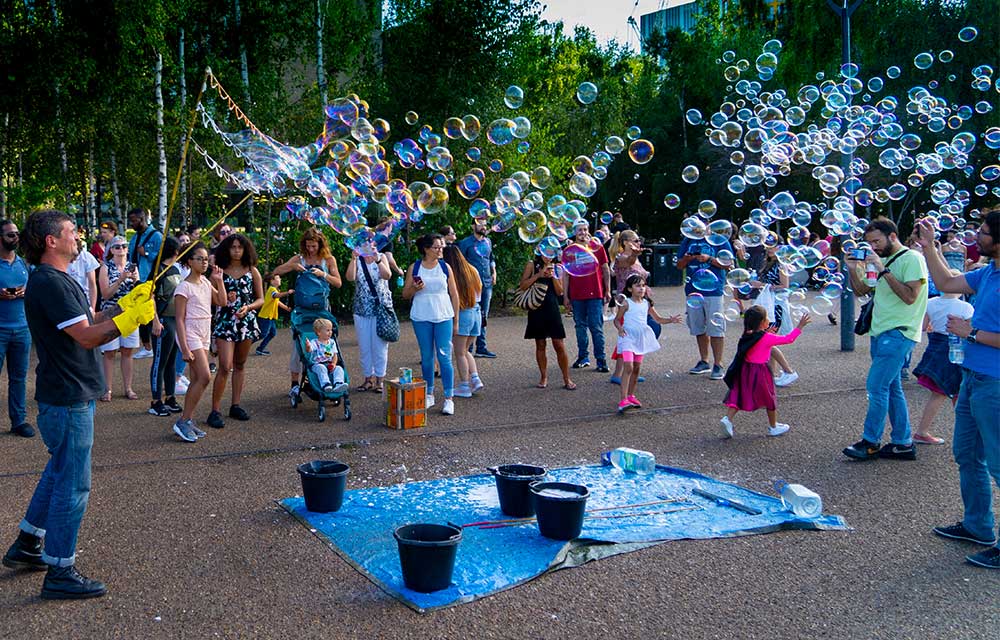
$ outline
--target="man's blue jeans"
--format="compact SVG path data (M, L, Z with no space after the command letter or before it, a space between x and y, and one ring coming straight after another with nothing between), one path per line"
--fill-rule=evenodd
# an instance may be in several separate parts
M444 397L449 398L453 397L454 374L452 363L452 342L453 320L449 319L442 322L415 321L411 322L420 349L422 374L426 384L428 394L433 395L434 391L434 359L436 355L440 371Z
M475 342L476 346L476 351L481 352L487 351L486 334L487 336L487 323L492 295L493 285L484 285L482 288L480 303L481 317L481 326L480 333Z
M46 539L42 559L48 564L62 567L74 564L78 530L88 502L91 484L91 451L93 443L93 434L95 403L91 401L65 406L56 406L39 402L38 427L50 457L36 488L25 516L19 527L23 531Z
M866 385L868 400L868 409L864 424L863 439L877 444L881 440L887 415L891 426L890 443L900 445L912 445L909 415L900 377L903 365L916 343L908 339L897 328L872 337L870 351L872 362L868 375Z
M572 300L575 327L578 350L578 361L587 358L589 349L588 330L593 338L595 357L598 365L606 362L603 326L603 300L599 298L584 300Z
M31 337L27 327L12 329L4 328L0 329L0 369L2 369L5 358L7 363L8 385L8 411L12 427L16 427L26 422L26 381L29 364Z
M959 469L960 488L964 507L963 525L971 533L979 538L990 539L994 537L994 520L990 477L1000 487L1000 379L965 369L963 373L963 379L955 409L955 425L953 439L953 454Z

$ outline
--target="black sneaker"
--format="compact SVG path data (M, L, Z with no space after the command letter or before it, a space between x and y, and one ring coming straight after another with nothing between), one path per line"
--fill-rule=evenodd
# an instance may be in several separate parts
M1000 569L1000 548L994 546L979 553L966 556L966 561L974 565L990 569Z
M17 570L44 570L49 567L42 559L42 539L31 534L21 531L15 541L3 557L2 564L7 567Z
M210 427L219 429L224 428L225 424L224 420L219 412L214 410L210 412L206 422Z
M724 379L725 374L721 366L722 365L714 365L712 368L709 376L711 380L720 380Z
M874 443L863 439L858 442L844 449L843 452L846 456L861 460L868 460L878 457L880 452L879 447L879 443Z
M497 355L487 349L481 350L476 350L473 357L481 358L485 358L492 359L497 358Z
M171 412L166 408L163 402L159 401L153 401L151 405L147 412L148 414L160 417L170 416Z
M711 372L712 368L707 361L701 360L697 364L689 370L689 374L698 375Z
M240 421L246 421L250 420L250 416L243 408L238 405L231 405L229 412L229 417L233 418Z
M23 423L12 428L11 432L21 437L28 438L34 437L35 431L31 424L27 423Z
M209 369L211 374L215 374L217 367L216 363L210 361L209 365Z
M595 370L598 372L604 373L608 373L610 370L605 362L598 362L597 366Z
M878 455L880 458L901 460L916 460L916 448L913 444L909 445L887 444L879 450Z
M585 368L590 366L590 362L588 358L584 357L578 359L573 363L572 368L577 369Z
M41 594L41 599L85 599L103 596L106 592L106 588L103 583L88 578L79 573L74 566L64 567L50 567L43 583Z
M962 522L958 522L950 526L944 526L934 527L932 530L935 534L946 538L965 541L986 546L992 546L997 543L997 539L982 539L974 535L965 528Z
M166 409L171 413L180 413L184 410L177 402L175 397L170 397L165 400L163 404Z

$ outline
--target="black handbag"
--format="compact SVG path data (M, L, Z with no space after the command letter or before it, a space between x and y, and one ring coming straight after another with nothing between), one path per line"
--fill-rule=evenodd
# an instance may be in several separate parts
M862 305L854 327L854 333L857 335L864 335L870 332L874 310L874 293L871 299ZM891 264L899 257L909 250L905 249L885 263L884 269L888 269Z
M360 264L359 268L363 271L364 277L377 304L375 308L376 332L379 338L386 342L398 342L400 335L400 329L398 319L393 310L388 308L382 303L363 258L358 257L358 260Z

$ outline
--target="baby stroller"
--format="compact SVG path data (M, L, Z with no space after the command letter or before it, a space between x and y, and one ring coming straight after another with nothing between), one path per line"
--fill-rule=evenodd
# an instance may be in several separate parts
M349 381L346 364L338 340L339 333L337 320L330 311L318 310L302 310L296 307L291 313L292 331L294 346L303 365L305 375L301 379L299 393L290 397L291 405L294 409L301 403L303 394L318 403L318 421L325 421L327 401L332 406L339 406L342 402L344 409L344 420L351 420L349 392ZM335 391L323 392L316 378L316 374L308 367L309 359L305 342L316 337L312 326L316 318L324 318L333 322L333 339L337 344L339 363L344 371L345 381L348 385L344 391Z

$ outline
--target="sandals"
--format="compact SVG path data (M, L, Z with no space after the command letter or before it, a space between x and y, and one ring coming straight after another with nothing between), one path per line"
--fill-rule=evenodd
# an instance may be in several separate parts
M124 396L125 398L130 400L134 400L138 399L138 395L132 390L130 389L125 392Z
M569 383L564 384L564 389L572 391L577 389L577 385L573 382L569 382Z
M370 391L374 390L375 386L371 379L366 379L363 384L359 385L355 390L358 392L363 392Z
M101 396L100 396L99 400L102 402L111 402L112 400L112 391L108 391Z
M937 445L944 444L944 439L933 436L913 433L912 440L918 444L922 444Z
M372 386L371 391L375 393L383 393L384 389L383 384L379 382L377 382Z

